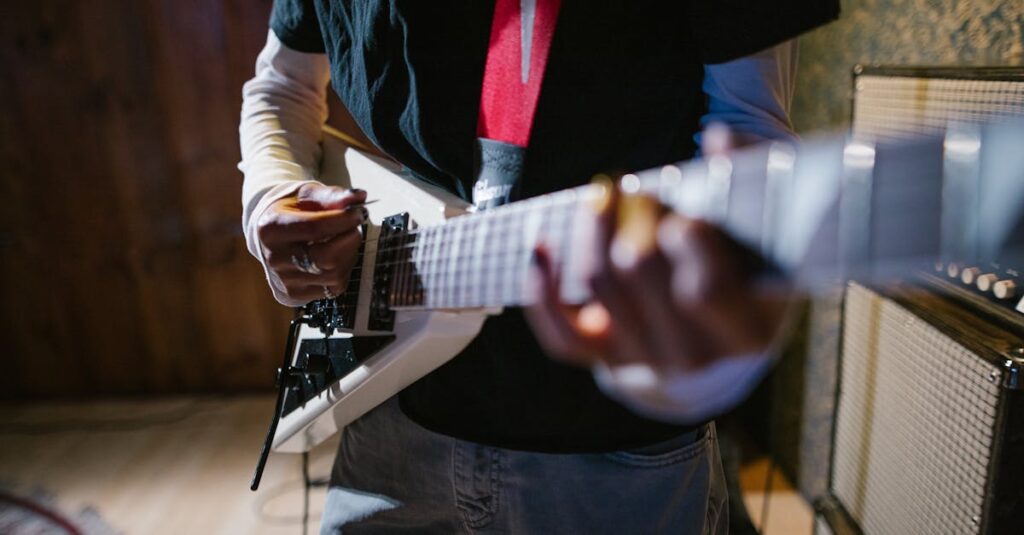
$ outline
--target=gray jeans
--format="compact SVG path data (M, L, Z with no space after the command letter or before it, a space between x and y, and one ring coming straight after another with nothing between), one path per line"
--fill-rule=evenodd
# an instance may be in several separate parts
M640 450L592 454L551 454L517 451L479 445L428 431L407 418L394 398L345 428L333 471L320 534L399 533L573 534L625 533L724 534L728 532L727 497L713 423L678 438Z

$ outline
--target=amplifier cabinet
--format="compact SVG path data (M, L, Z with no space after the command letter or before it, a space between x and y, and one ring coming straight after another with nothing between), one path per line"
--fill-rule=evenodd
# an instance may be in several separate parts
M831 498L864 534L1024 534L1024 404L1022 370L1024 363L1024 339L935 293L908 285L886 289L885 295L852 282L848 287L844 305L842 349L830 484Z

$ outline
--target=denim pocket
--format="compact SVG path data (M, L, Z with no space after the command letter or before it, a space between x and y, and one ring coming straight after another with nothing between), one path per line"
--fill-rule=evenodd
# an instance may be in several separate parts
M699 456L706 450L712 437L709 427L705 425L694 431L657 444L629 450L617 451L604 454L606 458L617 463L629 466L637 467L656 468L684 462Z
M498 509L501 491L502 453L498 449L462 441L458 441L454 446L453 455L453 478L456 506L462 514L465 523L469 528L476 529L484 527L491 522Z

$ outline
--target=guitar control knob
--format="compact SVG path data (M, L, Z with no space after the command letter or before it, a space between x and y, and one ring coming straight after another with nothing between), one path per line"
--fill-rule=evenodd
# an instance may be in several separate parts
M976 281L976 285L978 289L984 292L992 290L994 285L999 279L997 275L992 273L987 273L981 275L977 277Z
M1017 295L1016 285L1014 281L1010 280L1002 280L994 283L993 288L993 292L998 299L1011 299Z
M955 263L950 263L946 268L947 275L952 278L957 278L960 273L960 266Z
M974 283L976 278L981 274L981 269L974 267L970 267L962 270L960 274L960 278L963 283L969 285Z

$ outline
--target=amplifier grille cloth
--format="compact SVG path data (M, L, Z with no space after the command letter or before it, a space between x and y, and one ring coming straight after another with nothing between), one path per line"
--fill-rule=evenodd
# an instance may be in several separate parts
M856 98L853 121L853 132L861 139L891 140L924 134L941 134L950 123L977 124L1003 119L1009 116L1024 116L1024 81L965 80L942 78L919 78L865 74L857 77Z
M851 283L846 296L840 397L837 414L832 490L867 535L890 534L978 533L999 390L993 377L999 377L999 370L900 306L860 286Z

